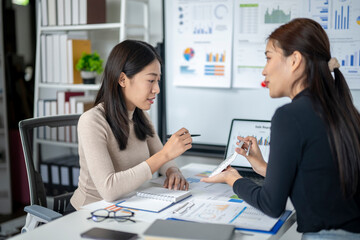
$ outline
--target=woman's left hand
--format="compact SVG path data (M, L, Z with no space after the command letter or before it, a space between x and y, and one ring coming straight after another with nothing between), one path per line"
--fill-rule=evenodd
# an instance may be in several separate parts
M237 170L229 166L225 170L215 176L202 178L200 181L210 183L226 183L231 186L233 186L234 182L238 179L243 177L238 173L238 171Z
M165 188L177 190L188 190L189 188L189 184L184 177L179 169L174 167L170 167L166 172L166 180L164 181L164 185L163 185Z

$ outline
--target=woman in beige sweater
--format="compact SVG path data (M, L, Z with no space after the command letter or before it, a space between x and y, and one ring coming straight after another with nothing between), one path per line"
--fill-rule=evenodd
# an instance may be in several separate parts
M113 48L107 61L104 72L101 87L97 95L94 107L83 114L80 118L78 125L78 132L80 167L79 183L66 212L77 210L82 206L99 200L114 201L133 191L145 182L152 178L152 174L158 171L166 176L164 187L171 189L188 189L188 183L172 160L192 147L192 139L187 129L183 128L175 133L164 146L155 132L149 117L144 111L149 110L160 90L158 85L161 73L161 60L153 47L145 42L131 40L127 40L120 43Z

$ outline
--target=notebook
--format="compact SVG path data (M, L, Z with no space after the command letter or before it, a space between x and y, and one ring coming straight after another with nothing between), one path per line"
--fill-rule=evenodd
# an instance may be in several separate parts
M165 209L177 203L192 195L190 191L175 190L170 190L166 188L160 187L150 187L135 193L137 194L132 197L116 204L116 206L121 207L134 209L152 212L160 212Z
M222 239L224 240L231 239L233 235L235 227L233 225L225 224L202 223L194 222L179 221L156 219L144 233L144 239L146 240L165 239L169 239L173 240L178 239L206 240L217 240Z
M257 142L260 149L262 153L264 160L267 162L269 158L270 148L270 130L271 122L266 120L233 119L231 125L226 149L225 154L225 159L231 156L235 151L236 146L237 148L236 142L238 142L237 136L245 137L248 136L253 136L257 138ZM253 180L259 184L263 184L263 177L255 172L246 158L238 154L237 154L236 158L230 165L236 169L243 177L247 177Z

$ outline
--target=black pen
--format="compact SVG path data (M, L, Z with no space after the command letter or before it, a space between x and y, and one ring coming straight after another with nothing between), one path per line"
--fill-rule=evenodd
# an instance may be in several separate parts
M196 137L201 136L201 134L190 134L191 137ZM173 135L167 135L167 138L169 138Z

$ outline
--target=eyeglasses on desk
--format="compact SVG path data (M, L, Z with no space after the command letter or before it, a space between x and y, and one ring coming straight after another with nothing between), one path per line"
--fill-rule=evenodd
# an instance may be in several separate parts
M91 216L86 219L91 219L95 222L101 222L109 218L115 219L116 221L121 222L130 221L135 223L136 221L130 218L132 217L136 214L135 213L127 209L123 209L116 211L110 211L106 209L99 209L92 212L91 211Z

